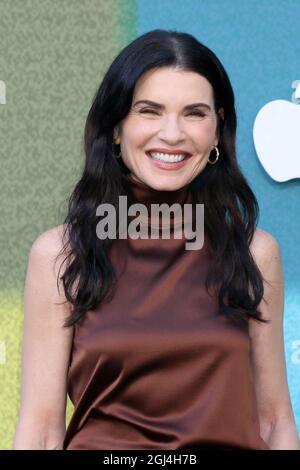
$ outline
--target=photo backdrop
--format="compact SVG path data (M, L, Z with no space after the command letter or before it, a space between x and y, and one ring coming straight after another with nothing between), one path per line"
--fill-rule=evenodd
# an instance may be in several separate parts
M274 99L291 100L291 82L300 78L300 2L296 0L250 0L246 2L233 0L0 0L0 149L1 177L0 200L1 208L0 351L0 449L10 449L18 416L24 283L29 250L32 243L42 232L61 223L65 215L67 199L81 172L83 161L83 127L94 95L108 66L121 49L137 36L152 29L161 28L189 32L214 51L226 68L235 91L238 120L237 150L239 162L258 199L261 211L259 226L272 234L281 246L285 283L284 331L288 381L298 428L300 431L300 330L300 210L300 178L282 183L275 182L264 170L255 153L252 134L255 117L263 105ZM68 400L67 422L72 412L72 405ZM300 158L299 146L295 151L295 158Z

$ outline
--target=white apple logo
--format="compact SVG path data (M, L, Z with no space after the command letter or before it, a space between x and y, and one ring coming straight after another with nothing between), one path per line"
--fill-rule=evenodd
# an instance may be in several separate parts
M255 149L259 159L264 168L271 178L279 182L281 182L296 178L300 178L300 80L292 82L292 88L296 88L292 96L292 102L285 100L273 100L262 107L255 118L253 129L253 136Z

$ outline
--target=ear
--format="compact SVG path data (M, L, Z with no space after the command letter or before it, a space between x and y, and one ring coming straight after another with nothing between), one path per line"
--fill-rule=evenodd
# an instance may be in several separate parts
M224 109L222 106L220 109L219 107L218 113L222 119L223 121L224 119Z
M114 130L114 140L115 144L120 144L119 128L117 126Z
M218 116L222 119L223 122L224 120L224 108L222 107L220 108L219 108L217 112ZM219 133L220 131L220 124L219 122L217 128L217 132L216 137L218 141L220 137ZM218 143L218 142L216 142L215 144L217 147Z

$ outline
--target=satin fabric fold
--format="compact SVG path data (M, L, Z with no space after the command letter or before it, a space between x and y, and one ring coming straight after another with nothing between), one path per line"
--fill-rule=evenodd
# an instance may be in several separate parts
M206 244L199 250L185 250L185 237L181 239L114 239L110 255L118 280L115 298L87 312L83 319L75 325L71 359L68 374L68 392L75 408L64 439L63 450L162 449L215 448L220 449L252 449L269 450L268 446L260 436L256 397L250 363L250 340L247 326L238 326L219 312L216 295L209 295L204 284L210 261ZM177 191L161 192L153 189L129 176L128 182L136 200L148 204L162 202L185 204L192 201L189 185Z

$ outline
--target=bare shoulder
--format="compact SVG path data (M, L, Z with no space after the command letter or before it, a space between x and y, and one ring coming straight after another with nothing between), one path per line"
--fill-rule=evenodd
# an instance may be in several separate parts
M54 227L43 232L35 239L30 248L25 286L25 299L31 298L34 294L36 300L40 298L40 302L47 302L54 303L58 301L66 301L64 291L58 277L64 273L64 265L63 261L66 256L59 256L64 254L63 250L65 241L63 236L65 229L65 223ZM68 316L70 312L70 305L66 302L63 308L56 310ZM40 286L37 293L35 286ZM33 312L32 307L28 311Z
M62 224L47 230L39 235L34 241L31 246L29 254L29 261L34 264L38 262L41 268L46 263L52 265L53 271L57 274L58 270L63 259L59 255L63 254L62 250L64 246L65 241L64 236L65 224Z
M22 347L21 390L21 400L20 415L14 442L14 449L37 449L44 445L48 448L61 448L61 443L65 433L65 424L67 388L67 376L73 337L73 327L64 328L64 324L71 312L70 305L66 300L64 290L57 281L58 268L61 263L55 262L63 246L63 224L41 233L34 241L30 249L25 281L24 298L24 317Z
M63 235L65 228L65 224L62 224L47 230L39 235L34 241L31 247L31 252L35 254L44 255L46 256L58 254L61 250L63 246Z
M250 250L255 261L259 266L263 266L271 260L280 258L280 247L278 242L274 236L268 232L258 227L257 227L254 233L250 246Z
M295 427L292 407L288 388L284 346L283 324L284 312L284 277L279 243L273 235L264 230L257 228L253 237L250 248L253 257L262 275L264 291L262 299L258 307L262 317L269 323L259 323L250 318L249 323L249 333L251 341L251 363L256 393L261 434L267 442L270 437L270 431L276 422L282 419L292 431L290 437ZM277 442L273 441L270 448L277 448ZM282 445L287 444L287 441L282 441Z

